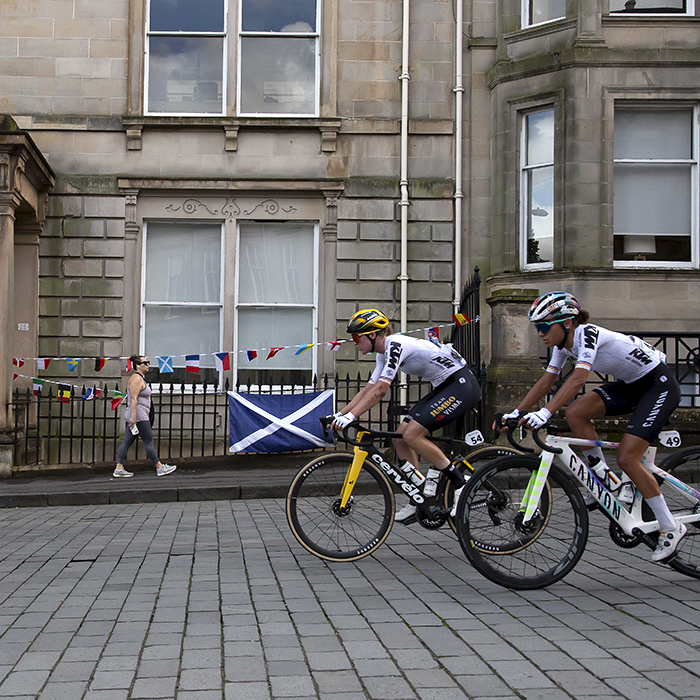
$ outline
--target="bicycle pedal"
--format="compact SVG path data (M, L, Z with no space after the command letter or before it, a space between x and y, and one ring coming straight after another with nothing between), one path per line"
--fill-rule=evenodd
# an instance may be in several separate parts
M400 521L394 521L406 526L408 526L413 524L417 522L418 518L416 514L414 514Z

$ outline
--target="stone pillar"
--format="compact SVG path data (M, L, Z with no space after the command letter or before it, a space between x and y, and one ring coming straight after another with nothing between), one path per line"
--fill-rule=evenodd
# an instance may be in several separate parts
M527 313L532 303L540 295L537 289L498 289L486 300L491 308L492 317L491 328L491 361L487 370L487 405L495 412L501 411L506 412L512 411L542 374L543 368L538 357L540 341L537 334L527 318Z

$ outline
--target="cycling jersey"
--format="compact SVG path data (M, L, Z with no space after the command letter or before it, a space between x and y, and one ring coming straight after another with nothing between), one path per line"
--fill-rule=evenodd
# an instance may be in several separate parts
M376 355L376 367L370 379L371 384L381 381L391 384L396 375L400 370L410 375L425 378L435 387L442 383L449 377L466 365L465 360L449 345L440 345L430 341L403 335L391 335L386 338L385 347L385 353Z
M624 335L592 324L582 324L574 330L573 346L570 350L566 349L554 348L551 359L546 371L558 375L568 357L575 361L575 367L610 375L628 384L636 381L650 372L660 364L666 361L666 355L635 336Z

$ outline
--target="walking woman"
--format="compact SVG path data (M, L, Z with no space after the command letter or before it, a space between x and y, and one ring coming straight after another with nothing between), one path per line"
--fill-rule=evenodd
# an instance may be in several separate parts
M127 408L125 413L126 427L125 437L117 452L117 463L112 477L132 477L133 473L126 471L123 465L129 448L139 435L144 443L146 454L156 468L156 474L161 477L175 471L176 466L161 463L155 450L150 419L151 399L151 389L145 380L145 374L149 369L150 363L144 356L134 355L129 359L135 371L129 379L126 396Z

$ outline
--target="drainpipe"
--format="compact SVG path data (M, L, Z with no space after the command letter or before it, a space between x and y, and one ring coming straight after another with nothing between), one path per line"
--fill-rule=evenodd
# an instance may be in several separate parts
M462 201L463 200L462 181L463 147L462 141L463 129L463 42L462 37L463 15L463 0L456 0L455 32L455 86L453 90L455 94L455 172L454 213L454 299L453 303L454 313L458 313L460 308L462 287Z
M408 209L409 205L408 194L408 83L410 79L409 70L409 10L410 0L403 0L402 70L399 78L401 82L401 115L400 138L400 190L401 198L399 203L400 213L400 273L399 277L400 285L400 331L404 334L407 330L408 258ZM405 377L402 373L400 397L401 405L406 405L407 395Z
M409 10L410 0L403 0L402 70L399 78L401 82L401 114L400 137L400 189L401 199L399 203L401 228L400 235L400 332L407 332L407 321L408 257L407 245L408 241L408 109L408 81L410 80L408 60L409 56Z

